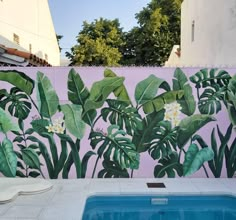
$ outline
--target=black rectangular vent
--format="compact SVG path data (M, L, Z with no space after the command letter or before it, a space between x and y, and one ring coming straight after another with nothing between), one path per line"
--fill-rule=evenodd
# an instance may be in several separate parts
M154 182L156 183L147 183L148 188L166 188L165 184L164 183L160 183Z

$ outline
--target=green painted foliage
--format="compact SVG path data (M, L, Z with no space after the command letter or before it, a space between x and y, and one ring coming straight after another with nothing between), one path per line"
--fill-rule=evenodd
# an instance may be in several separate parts
M91 89L89 98L86 101L84 107L85 112L86 112L92 109L96 109L102 107L105 101L112 92L118 88L123 85L124 77L107 77L109 78L104 78L103 80L96 82L93 84Z
M192 89L190 85L188 84L188 80L186 76L183 71L179 68L178 67L175 71L174 76L175 77L173 80L173 90L177 91L179 90L183 90L184 94L184 96L177 102L181 105L182 109L181 112L189 116L194 114L196 107L196 105L194 97L192 93Z
M102 164L104 168L98 173L98 178L129 178L129 174L125 168L122 169L118 163L114 161L104 160Z
M6 134L7 132L12 131L16 131L16 132L20 131L19 126L11 119L13 119L9 113L5 111L1 108L0 109L0 132L2 132Z
M138 154L134 145L129 138L123 136L126 134L123 130L119 130L119 127L115 125L110 125L112 126L109 126L107 131L108 131L107 135L104 134L100 132L91 132L89 138L91 141L91 145L93 149L98 148L97 153L99 157L103 156L105 160L108 160L113 159L113 161L117 162L122 169L126 168L137 169L138 169L139 165L139 154Z
M168 157L163 158L158 161L159 163L155 166L154 170L154 174L155 178L162 178L166 176L166 174L168 178L173 178L176 176L176 172L180 178L183 174L183 169L182 164L180 164L178 160L179 160L178 155L176 152L172 152L172 153L167 156Z
M233 76L231 80L229 82L227 94L227 99L229 99L225 101L227 101L227 106L229 117L231 121L231 122L235 127L236 125L236 116L235 118L236 112L236 75L234 76Z
M216 84L210 88L206 88L199 98L198 106L200 113L204 114L208 114L213 115L211 114L218 113L221 109L221 101L224 100L224 96L226 92L226 88L224 87L221 88L218 84Z
M124 82L122 85L113 91L114 95L116 96L118 100L127 102L128 104L132 104L131 100L130 99L127 91L124 85ZM104 77L117 77L117 76L113 71L109 69L105 69L104 73Z
M152 134L153 130L157 125L159 123L164 119L164 110L162 110L158 112L154 112L148 115L142 120L143 124L143 129L141 130L136 130L132 141L136 147L136 148L139 153L147 151L150 145L150 143L152 140L153 136L149 134Z
M13 150L13 146L10 140L9 140L5 138L0 145L0 173L1 171L3 175L7 177L14 177L16 176L17 162L17 157L14 151Z
M114 125L118 125L120 129L124 130L125 129L128 135L133 135L134 131L137 130L142 130L142 119L137 110L137 109L131 106L125 102L123 101L113 100L109 99L107 100L106 101L109 107L106 107L101 110L101 114L104 121L110 120L109 121L110 123Z
M28 165L31 168L35 169L40 170L40 161L38 155L34 150L30 148L26 148L21 151L22 152L22 156L23 160L27 166Z
M37 120L33 120L31 123L33 130L39 134L41 134L45 132L47 132L47 128L45 127L49 126L49 121L45 119L35 119Z
M145 114L149 114L155 111L157 112L162 110L163 109L165 104L169 104L173 102L182 98L184 94L183 90L178 90L180 91L172 91L166 92L145 103L143 106L143 111L144 109Z
M183 165L183 175L186 176L192 175L194 173L201 168L201 167L204 163L205 162L212 160L214 156L214 153L212 149L210 148L204 148L200 150L198 149L197 145L193 144L191 144L188 150L185 155L185 159Z
M69 73L68 78L67 86L68 88L68 99L74 104L80 105L84 108L85 101L87 100L90 94L89 91L82 80L79 74L72 68ZM86 112L83 116L83 120L88 124L91 126L96 116L96 110L92 109L90 111Z
M190 77L191 82L193 82L194 83L196 88L202 88L211 87L214 85L218 85L221 87L227 86L231 77L228 72L224 71L226 70L210 69L211 70L206 69L202 69L194 75Z
M171 122L167 121L162 121L158 123L153 128L150 139L150 143L146 143L148 144L148 151L151 156L154 160L167 157L168 155L172 153L173 150L177 151L176 146L177 145L176 141L178 130L178 128L176 127L172 129Z
M168 84L165 80L159 78L154 75L150 75L149 77L145 79L138 83L135 89L135 98L137 105L137 106L142 105L151 100L154 99L157 94L159 88L169 91L170 89L169 85Z
M61 106L61 109L65 117L65 125L69 132L75 136L76 138L81 139L83 138L85 130L85 124L82 119L81 117L82 113L82 107L79 105L70 104L66 104Z
M36 86L37 90L38 108L42 116L47 118L51 118L57 111L59 103L59 99L50 81L47 76L40 72L38 72L37 75L37 79Z
M0 74L0 79L1 81L5 81L13 85L19 89L24 92L28 95L31 95L33 91L34 87L34 80L33 80L28 76L22 72L17 71L13 70L2 71L1 69Z
M6 90L3 92L0 91L0 107L4 109L6 109L6 107L11 115L20 119L23 120L27 118L30 112L31 108L31 104L28 99L28 96L16 87L13 87L10 91L10 93L9 94Z
M208 115L203 115L197 114L185 118L181 121L179 125L179 129L177 137L177 143L179 147L179 148L183 148L184 146L197 131L210 122L217 120L213 117Z

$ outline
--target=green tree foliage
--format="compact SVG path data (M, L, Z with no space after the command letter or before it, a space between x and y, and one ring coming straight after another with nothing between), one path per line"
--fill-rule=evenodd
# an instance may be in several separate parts
M142 10L136 14L136 18L138 21L139 27L135 27L129 32L125 34L126 45L122 48L123 58L121 61L122 64L127 65L155 65L162 66L167 60L172 49L173 45L180 44L180 12L182 0L153 0Z
M111 66L117 66L120 60L122 55L119 49L124 43L123 41L122 32L118 19L113 20L109 20L101 18L98 21L97 18L94 22L90 23L85 21L83 24L83 29L79 33L77 37L77 44L71 48L71 53L66 52L66 56L71 60L71 65L93 65L100 66L98 65Z

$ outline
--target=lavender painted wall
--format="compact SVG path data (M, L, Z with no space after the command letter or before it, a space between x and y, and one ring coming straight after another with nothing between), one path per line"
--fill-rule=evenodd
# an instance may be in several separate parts
M132 167L137 161L132 165L132 158L127 162L126 167L117 159L110 156L110 160L118 162L119 168L119 172L112 173L110 169L103 172L108 176L117 177L132 176L135 178L168 176L173 177L185 176L194 177L206 177L206 171L210 178L218 175L214 171L214 165L219 159L216 154L212 149L212 131L215 127L215 136L217 147L223 149L222 155L223 162L219 177L232 177L227 173L226 162L226 158L230 166L229 152L225 149L236 148L234 141L236 137L234 129L228 127L231 123L228 111L229 105L233 107L233 102L228 100L228 95L229 90L227 86L234 81L232 77L236 71L236 69L228 69L220 68L225 71L225 82L221 84L219 70L214 73L214 77L210 73L210 68L206 72L205 82L209 82L209 86L201 84L198 95L196 87L197 82L193 83L189 78L198 72L203 68L182 68L182 71L171 68L143 67L120 67L118 68L109 68L119 77L125 77L124 84L127 90L130 99L135 109L138 98L141 104L152 100L164 93L173 91L173 84L174 74L177 74L179 78L176 82L176 86L181 84L181 81L185 75L189 80L182 85L190 85L192 91L183 88L175 89L181 91L175 102L172 95L168 102L179 103L183 112L184 104L192 101L188 93L192 93L196 104L196 108L194 113L190 111L188 114L177 111L179 113L180 121L176 127L176 131L173 131L174 126L171 127L171 132L166 132L162 138L158 139L157 136L163 131L163 127L156 128L150 129L150 133L154 138L149 138L145 136L147 148L145 152L138 152L134 157L140 157L139 168L132 171ZM67 67L59 67L55 68L15 68L13 69L24 73L32 79L38 84L37 75L38 71L42 72L50 81L58 96L60 105L71 104L71 100L68 99L68 90L67 86L68 76L71 68ZM80 75L80 77L90 92L94 82L101 81L104 79L104 67L77 67L73 69ZM200 115L195 125L195 131L182 146L183 152L178 145L173 147L172 140L181 144L182 138L179 134L179 126L183 128L181 135L185 136L186 134L184 121L193 125L192 119L187 122L185 118L190 118L194 115ZM92 151L96 154L99 148L98 144L93 151L89 138L91 131L91 127L86 124L86 129L83 137L80 142L80 146L79 155L81 160L88 151ZM107 128L111 125L108 118L106 123L101 117L94 127L94 136L98 138L95 133L100 133L106 139ZM33 104L29 114L24 121L25 130L32 127L31 122L40 116ZM92 155L88 160L85 178L92 177L93 170L97 159L97 155ZM190 138L197 134L202 138L207 146L203 149L201 144L196 140L192 142L198 147L198 153L194 147L190 152ZM0 70L0 90L4 89L8 90L14 86L1 78L1 74L11 68L7 67ZM171 153L168 149L166 154L158 150L166 146L165 140L180 159L175 161L176 158L170 158ZM17 145L17 141L13 141L16 135L9 131L6 133L8 138L13 144L13 149L21 153L20 149ZM45 160L41 153L39 157L42 164L41 170L45 177L49 178L48 168L45 164ZM43 142L46 146L51 157L51 151L47 140L35 131L33 135ZM76 178L79 169L73 164L68 174L68 178ZM145 100L137 96L137 85L140 86L140 92L144 94L146 90L153 90L144 97L149 97L149 100ZM157 85L146 79L153 79L154 83L158 81L156 77L162 79L169 84L170 91L161 82L159 90ZM96 178L98 174L103 168L102 161L103 163L104 151L99 161L94 176ZM51 134L55 140L59 156L61 151L61 139L55 134ZM167 109L154 109L153 116L162 110L166 117L156 122L156 125L162 121L167 125L166 114ZM40 98L35 95L40 86L36 86L31 96L37 106ZM29 172L33 172L40 173L39 169L33 169L23 170L18 167L18 172L29 175ZM140 104L136 113L143 119L151 112L145 114ZM26 152L23 160L18 159L26 169L30 163L25 158L30 155ZM9 104L2 106L4 95L0 96L0 105L7 113ZM59 117L68 116L58 111L51 117L53 120ZM124 136L131 141L131 145L135 147L136 143L132 140L134 135L126 135ZM217 124L225 140L224 145L217 132ZM76 139L72 134L66 124L66 133L70 135L74 143ZM101 107L97 108L97 117L101 112L102 108L107 107L106 101ZM199 97L200 95L201 104L207 107L199 112ZM165 162L172 166L169 171L166 165L161 162L169 157ZM112 91L107 98L117 100ZM56 177L50 176L53 178L62 178L63 168ZM172 139L163 140L169 133L173 134ZM206 92L206 89L212 89L215 93L210 95ZM230 162L235 161L236 153L232 149L233 155ZM0 143L6 136L0 132ZM68 151L67 158L71 148L68 141L67 146ZM221 109L216 113L217 105L221 105ZM143 127L136 135L142 135ZM5 175L2 168L4 161L0 167L0 171ZM12 121L17 122L17 118L12 116ZM232 163L231 173L235 171ZM227 129L229 134L228 141L226 135ZM36 152L42 151L39 149L32 149ZM113 155L114 148L109 152ZM212 106L214 112L209 112ZM201 81L204 81L203 72ZM220 85L219 86L211 85L211 83ZM127 133L125 126L122 129ZM154 174L155 165L157 174ZM27 140L29 146L32 142ZM149 78L152 73L154 78ZM144 81L144 86L139 83ZM214 96L218 90L218 96ZM212 105L208 104L212 99ZM40 145L36 141L34 145ZM215 161L212 160L215 153ZM35 159L35 157L31 155L31 159ZM186 158L188 154L190 161ZM49 121L48 117L43 118ZM206 96L201 96L205 92ZM155 129L155 134L151 134ZM153 147L153 151L148 150ZM214 78L211 82L210 77ZM208 161L212 161L211 165Z

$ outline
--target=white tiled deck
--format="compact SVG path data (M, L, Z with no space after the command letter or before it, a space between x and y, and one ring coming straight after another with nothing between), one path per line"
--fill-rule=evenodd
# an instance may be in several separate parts
M27 220L77 220L82 219L82 215L87 196L88 197L92 195L133 194L171 195L188 194L203 194L232 195L236 196L236 179L188 179L182 178L184 179L95 179L65 180L50 180L54 185L53 189L47 192L41 194L20 196L10 203L0 205L0 220L10 220L8 219ZM162 189L147 188L146 183L149 182L163 182L166 186L166 188Z

